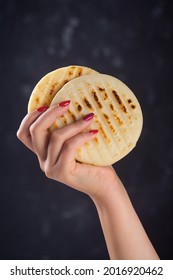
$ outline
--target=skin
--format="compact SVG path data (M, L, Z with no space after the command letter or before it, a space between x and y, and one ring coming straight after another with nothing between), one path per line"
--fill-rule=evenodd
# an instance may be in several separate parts
M86 142L91 141L95 138L96 134L92 134L89 132L84 132L87 127L92 123L93 119L87 120L82 119L70 125L52 132L49 131L49 127L53 124L57 117L61 116L68 110L70 105L63 107L56 105L43 112L35 111L26 115L21 124L17 132L17 137L31 150L37 155L40 167L48 178L61 182L75 189L85 193L92 199L96 207L105 238L109 254L111 259L150 259L157 260L159 258L148 237L132 205L128 195L123 185L112 166L104 167L99 167L76 162L75 157L76 150Z

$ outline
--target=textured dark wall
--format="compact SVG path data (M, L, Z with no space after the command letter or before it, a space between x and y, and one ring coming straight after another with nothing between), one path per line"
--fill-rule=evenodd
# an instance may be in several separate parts
M107 259L108 255L95 207L87 196L46 178L39 168L36 157L19 142L16 137L16 132L21 120L26 113L27 102L33 88L39 79L46 73L59 67L74 64L89 66L101 72L116 76L122 80L134 91L142 106L144 117L144 127L139 143L134 151L114 166L125 185L144 226L161 258L166 259L173 259L173 221L172 217L173 191L173 141L172 124L173 114L172 91L172 41L173 30L171 10L171 1L147 0L140 1L110 0L103 1L33 0L0 1L0 31L1 35L0 52L1 59L0 68L1 123L0 127L1 137L1 144L0 223L0 259Z

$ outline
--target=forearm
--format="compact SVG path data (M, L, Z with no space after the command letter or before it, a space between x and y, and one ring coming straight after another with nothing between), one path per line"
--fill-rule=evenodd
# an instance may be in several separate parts
M108 188L108 192L104 194L101 198L97 197L92 198L96 206L105 238L110 257L112 259L159 259L159 258L152 245L132 205L128 195L120 181L119 183L114 186Z

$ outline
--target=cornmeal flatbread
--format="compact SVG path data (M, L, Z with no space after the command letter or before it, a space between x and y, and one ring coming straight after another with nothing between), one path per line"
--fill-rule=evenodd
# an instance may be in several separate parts
M69 110L62 117L58 118L51 128L52 130L61 128L83 117L83 116L92 112L95 114L94 119L88 130L97 129L100 131L93 140L88 142L76 151L76 160L82 162L99 166L105 166L113 164L125 156L134 148L141 133L143 121L142 113L140 105L137 99L131 90L122 82L116 78L111 76L95 72L91 74L76 78L65 84L58 92L53 99L50 106L57 104L65 100L71 100ZM54 86L54 81L50 83ZM41 87L44 88L45 84Z
M40 107L45 106L49 106L52 100L59 90L69 81L76 78L77 77L97 72L90 68L81 66L76 66L72 65L72 66L63 67L53 71L44 76L37 84L33 90L30 97L28 105L28 112L34 111L35 110Z

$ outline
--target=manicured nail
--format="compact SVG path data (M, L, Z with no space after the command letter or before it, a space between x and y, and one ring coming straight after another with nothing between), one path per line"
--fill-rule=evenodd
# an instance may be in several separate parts
M47 106L43 106L39 108L35 111L42 112L43 113L44 112L50 107Z
M89 133L92 134L97 134L98 132L98 130L90 130Z
M61 102L60 101L59 106L64 107L70 104L71 101L70 100L66 100L66 101Z
M85 116L83 118L84 121L88 121L92 119L94 117L94 113L90 113Z

